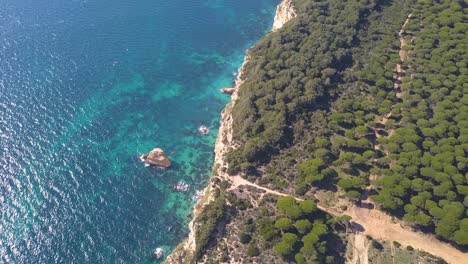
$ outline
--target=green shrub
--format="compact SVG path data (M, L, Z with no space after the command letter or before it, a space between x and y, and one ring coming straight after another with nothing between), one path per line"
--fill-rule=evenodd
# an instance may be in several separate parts
M247 250L247 256L251 257L258 256L260 253L257 247L254 243L250 242L252 243L249 243Z
M285 217L281 217L283 218L279 218L275 223L275 227L283 230L287 230L291 228L292 222L289 218Z
M279 256L286 256L292 253L293 249L292 245L291 245L284 241L280 241L280 242L276 244L273 248L274 255L275 254Z
M242 232L239 237L240 241L242 244L246 244L250 242L252 238L250 234Z

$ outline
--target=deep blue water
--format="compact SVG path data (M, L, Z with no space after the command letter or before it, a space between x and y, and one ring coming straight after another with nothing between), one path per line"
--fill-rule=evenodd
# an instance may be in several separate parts
M171 251L187 233L188 215L194 202L192 198L195 190L205 187L212 166L213 148L219 122L219 113L229 99L217 90L223 86L230 86L236 71L242 62L245 49L264 35L270 28L278 0L132 0L0 0L0 263L137 263L147 261L147 256L158 246ZM169 170L144 167L137 155L161 146L175 165ZM173 193L170 187L181 179L191 185L190 193ZM199 135L197 129L203 123L212 130L208 136Z

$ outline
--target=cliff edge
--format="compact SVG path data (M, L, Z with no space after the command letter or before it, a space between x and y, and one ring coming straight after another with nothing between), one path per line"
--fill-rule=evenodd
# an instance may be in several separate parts
M231 100L224 109L221 114L220 126L215 146L215 157L214 161L213 174L222 179L230 181L230 177L226 172L228 165L224 158L229 149L237 147L232 143L232 125L233 121L232 116L232 110L238 97L238 93L239 89L245 80L244 72L245 66L248 62L250 58L248 49L242 65L239 69L236 80L234 90L231 96ZM194 207L193 212L193 217L189 225L189 235L166 259L164 263L185 263L190 262L196 249L195 229L197 228L195 220L204 206L214 200L214 194L213 192L215 183L212 180L205 189L201 198ZM296 16L293 6L292 0L284 0L278 5L275 16L272 31L278 30L287 22Z
M275 31L283 27L284 24L293 18L297 15L294 8L292 1L293 0L283 0L278 6L276 12L272 29L272 31Z

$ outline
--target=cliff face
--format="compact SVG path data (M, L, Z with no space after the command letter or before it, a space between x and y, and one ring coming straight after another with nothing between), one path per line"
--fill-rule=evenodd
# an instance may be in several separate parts
M239 88L243 82L244 68L249 59L248 50L243 63L239 69L235 83L234 91L231 96L231 100L224 109L221 114L220 126L215 146L214 174L216 174L221 178L228 179L229 175L225 172L226 164L224 156L232 145L232 109L238 97L238 92ZM173 263L187 263L187 260L191 258L196 249L195 234L196 225L195 220L204 206L214 199L213 191L215 186L212 181L205 189L201 198L194 207L193 212L193 217L189 225L189 235L167 258L165 262L166 264Z
M293 18L296 17L296 13L293 6L292 0L283 0L278 6L276 12L274 21L272 29L272 31L275 31L281 28L287 22Z
M231 100L224 109L221 114L220 126L215 146L214 173L220 178L230 181L229 176L226 172L228 165L225 159L225 154L232 148L236 148L232 140L233 135L232 130L232 110L238 97L238 91L245 79L244 74L244 69L250 58L248 50L242 65L239 69L235 83L234 91L231 96ZM202 198L198 201L193 210L193 218L189 225L189 235L167 258L165 263L187 263L187 260L191 258L196 249L195 234L196 225L195 220L204 206L214 199L213 191L216 183L210 182L203 192ZM284 0L278 5L272 31L278 30L287 22L296 16L291 0Z

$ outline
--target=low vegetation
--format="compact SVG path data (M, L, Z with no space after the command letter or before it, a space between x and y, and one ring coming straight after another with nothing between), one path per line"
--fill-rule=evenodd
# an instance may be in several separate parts
M195 222L195 237L196 247L194 255L195 255L195 259L199 259L205 252L208 243L213 236L216 228L219 223L225 214L226 206L224 197L222 195L218 195L216 198L205 206L200 214L196 217Z
M336 263L335 258L330 252L328 241L336 239L330 229L329 225L334 225L337 220L316 210L317 206L313 201L309 200L298 202L290 196L279 198L277 205L280 213L274 223L275 235L265 237L269 240L275 241L272 252L288 261L294 260L297 264L308 263ZM273 230L271 220L269 230Z

